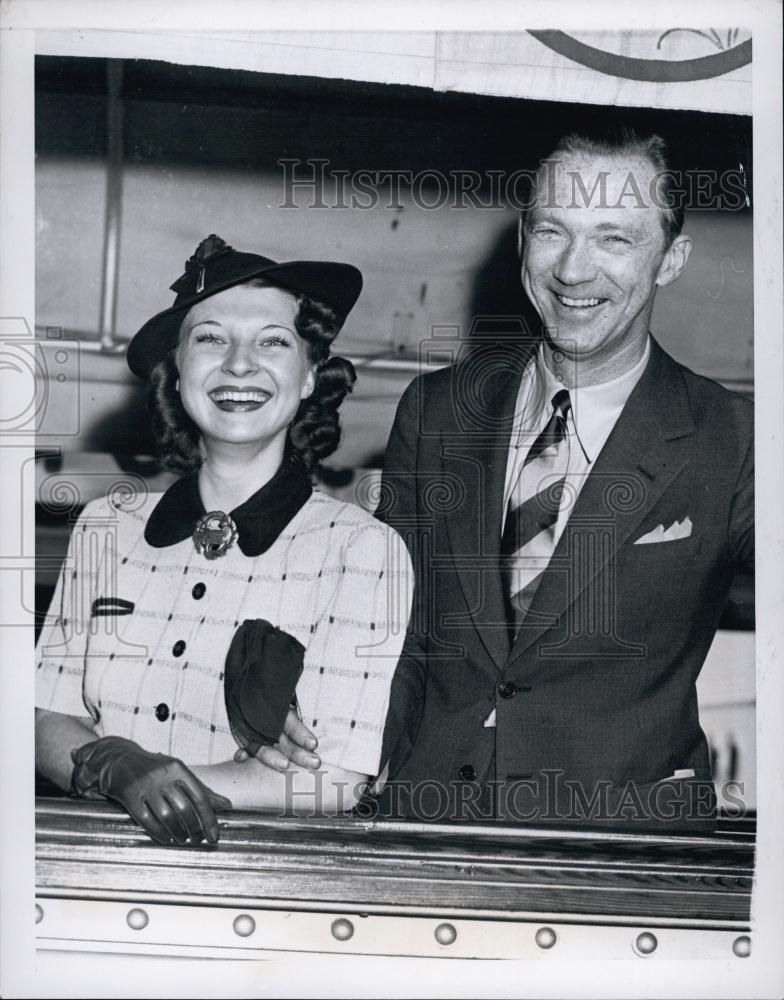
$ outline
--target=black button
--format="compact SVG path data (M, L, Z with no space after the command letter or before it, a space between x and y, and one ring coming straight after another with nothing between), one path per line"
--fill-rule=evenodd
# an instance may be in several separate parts
M513 682L504 682L499 685L498 691L502 698L509 699L515 696L518 692L518 688Z
M161 703L155 708L155 713L156 717L159 721L164 722L168 719L170 712L169 707L165 703Z
M198 582L200 583L195 584L192 590L192 597L197 600L200 600L204 595L206 591L206 585L202 582Z
M175 657L178 657L182 655L186 648L186 644L184 640L179 640L173 645L172 652Z
M476 775L475 769L472 765L468 764L461 767L459 773L460 778L465 781L471 781L475 779Z

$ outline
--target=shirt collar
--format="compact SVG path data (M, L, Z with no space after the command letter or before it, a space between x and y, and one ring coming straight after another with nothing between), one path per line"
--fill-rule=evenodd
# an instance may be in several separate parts
M587 461L592 462L601 450L612 427L644 371L650 356L650 336L648 336L642 358L634 367L616 378L600 384L570 389L571 409L570 422ZM516 447L530 445L549 419L552 399L556 392L565 387L550 371L545 362L543 345L540 345L526 366L519 390L515 412L515 427L513 438Z
M272 479L248 499L229 513L238 530L237 544L245 556L254 557L265 553L310 497L313 488L303 467L285 460ZM147 543L156 548L170 546L191 537L197 522L206 512L198 490L198 473L192 473L176 482L165 492L150 515L145 528L144 536Z
M544 426L549 418L551 410L551 401L556 392L563 387L549 371L544 361L543 348L541 343L527 361L522 376L515 406L512 440L516 448L530 446Z
M650 356L650 335L646 340L645 348L642 356L635 366L612 380L594 385L576 387L571 390L572 414L575 430L588 462L593 462L607 439L607 428L614 425L646 367Z

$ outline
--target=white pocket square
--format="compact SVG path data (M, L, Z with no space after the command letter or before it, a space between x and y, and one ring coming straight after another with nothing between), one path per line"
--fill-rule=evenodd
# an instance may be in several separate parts
M690 517L686 517L682 522L674 522L670 527L665 530L663 524L659 524L656 528L637 539L633 544L650 544L685 539L691 536L692 532L692 522Z

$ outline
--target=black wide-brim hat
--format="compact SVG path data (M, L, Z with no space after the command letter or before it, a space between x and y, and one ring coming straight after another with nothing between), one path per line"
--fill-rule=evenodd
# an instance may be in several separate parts
M185 265L185 273L169 287L176 293L175 304L148 320L131 340L127 353L127 362L132 372L142 378L147 379L153 367L176 343L184 316L191 306L221 291L254 278L262 277L271 283L295 294L300 293L331 308L337 315L336 334L341 327L361 292L363 281L361 272L351 264L322 261L300 261L278 262L260 255L237 251L215 234L202 241Z

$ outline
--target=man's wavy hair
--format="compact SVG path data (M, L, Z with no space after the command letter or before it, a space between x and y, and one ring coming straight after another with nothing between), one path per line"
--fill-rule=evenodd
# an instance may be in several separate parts
M682 230L685 218L686 192L683 183L684 173L676 154L661 135L641 132L623 122L614 122L608 125L595 127L585 132L573 132L561 137L550 153L540 161L536 174L537 181L545 165L556 163L570 154L584 154L604 156L636 155L648 160L655 170L655 188L653 192L653 203L660 209L660 219L665 241L665 247L669 247ZM536 180L531 179L525 209L521 213L521 237L526 234L530 215L536 196Z
M316 365L314 390L299 406L288 432L285 457L301 464L312 477L317 478L321 470L321 462L337 449L341 433L338 409L357 379L352 363L342 357L330 357L330 345L338 331L337 315L329 306L305 296L293 293L297 299L298 311L295 322L295 330L306 343L309 362ZM161 462L165 467L181 475L197 471L202 461L199 429L183 408L176 386L178 375L175 359L177 343L151 370L148 403L153 431ZM275 287L261 279L252 279L244 284L256 287Z

